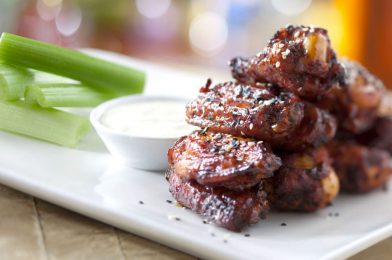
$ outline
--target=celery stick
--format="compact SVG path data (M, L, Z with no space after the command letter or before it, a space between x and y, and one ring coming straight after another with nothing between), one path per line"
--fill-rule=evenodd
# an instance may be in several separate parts
M140 93L143 91L145 80L145 74L139 70L113 63L89 56L75 50L68 49L18 36L8 33L2 33L0 40L0 60L8 64L17 65L26 67L71 78L77 80L95 88L105 89L112 92L117 95L122 95Z
M50 108L48 109L37 107L39 106L28 105L20 101L10 102L8 101L0 102L0 129L7 131L32 137L65 146L71 147L75 147L83 136L90 131L90 123L86 118L66 112Z
M38 104L42 107L93 107L109 99L114 97L108 94L101 91L95 90L87 86L79 84L55 84L32 84L26 88L25 97L25 102L31 104Z
M65 83L63 84L72 83L79 83L81 82L72 79L56 75L40 71L35 70L31 70L34 75L34 81L33 79L34 84L38 84L57 83Z
M32 73L27 70L23 68L19 68L3 64L0 64L0 100L16 100L22 98L24 95L26 85L31 84L33 77Z

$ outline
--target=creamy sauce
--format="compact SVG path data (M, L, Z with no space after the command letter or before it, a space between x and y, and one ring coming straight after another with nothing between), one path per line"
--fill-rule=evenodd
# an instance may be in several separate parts
M185 118L185 103L180 101L164 100L161 101L155 100L149 101L137 101L133 103L119 105L109 109L103 114L100 120L102 124L111 129L134 136L160 138L176 138L188 134L197 128L186 123Z

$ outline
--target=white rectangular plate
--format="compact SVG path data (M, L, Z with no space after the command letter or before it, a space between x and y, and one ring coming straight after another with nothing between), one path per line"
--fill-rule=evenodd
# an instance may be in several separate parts
M313 214L283 213L272 213L264 220L240 233L233 233L202 222L202 217L166 201L172 200L163 172L149 172L123 167L113 161L94 132L85 139L78 149L70 149L7 133L0 132L0 182L43 199L131 232L202 258L239 259L338 259L347 257L392 235L392 191L377 191L370 194L358 196L340 195L332 206ZM148 71L149 79L146 93L194 96L197 90L209 75L197 76L138 62L125 57L99 51L88 51L92 54L121 63L139 66ZM250 234L249 238L243 235Z

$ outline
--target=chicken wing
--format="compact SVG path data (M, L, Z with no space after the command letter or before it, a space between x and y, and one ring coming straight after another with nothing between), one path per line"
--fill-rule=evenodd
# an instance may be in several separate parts
M299 211L312 212L325 207L336 197L339 190L339 181L331 165L330 159L327 150L323 147L318 147L320 148L308 150L298 153L286 153L282 154L283 165L274 175L274 176L266 181L268 196L271 207L281 210Z
M276 140L273 144L276 149L292 151L300 151L304 150L308 148L317 147L326 143L333 139L335 135L337 128L337 123L335 118L330 114L324 110L320 109L309 103L305 103L305 115L300 125L295 132L290 135L281 138Z
M233 58L230 63L233 77L239 81L248 83L261 82L268 82L276 84L294 93L307 100L316 100L321 94L326 92L329 88L343 79L344 74L344 70L337 60L335 52L331 47L330 41L326 30L321 28L316 28L304 26L289 26L279 30L268 43L267 47L262 52L255 56L248 59L240 58Z
M383 117L377 118L372 128L365 132L357 136L356 138L360 143L364 145L381 149L385 150L392 154L392 117Z
M256 223L269 212L269 206L266 194L262 189L262 183L252 188L241 191L235 191L220 187L215 187L205 186L191 180L187 181L183 179L171 169L168 170L166 177L169 183L169 189L175 199L185 207L203 216L208 220L220 226L230 230L239 232L244 226Z
M356 134L360 133L372 127L378 115L381 104L382 98L385 92L385 88L382 82L374 76L362 66L356 62L345 59L341 61L341 62L345 69L344 87L339 87L335 86L328 91L319 102L319 106L329 111L337 117L340 127L345 130Z
M187 106L186 114L188 122L201 127L209 127L210 130L224 133L228 133L237 136L245 136L268 142L274 147L280 149L296 150L311 146L316 146L328 141L333 138L336 128L336 121L328 112L320 110L311 104L303 102L296 96L289 92L279 90L276 86L269 84L246 85L239 83L229 82L212 86L209 81L206 86L201 88L198 98L190 102Z
M341 184L342 190L355 193L364 193L385 186L392 172L392 168L390 155L386 151L375 148L371 148L358 144L353 141L336 140L329 144L328 147L333 161L333 165L339 178Z
M248 85L234 82L228 82L212 86L209 80L206 85L200 89L200 93L198 98L188 103L186 111L187 121L192 124L202 127L208 127L212 130L227 133L238 136L247 136L261 140L270 141L287 135L293 132L302 121L304 114L304 103L299 98L292 94L287 92L279 92L276 87L269 84Z
M217 186L221 186L235 190L242 190L257 185L261 179L270 177L276 169L280 167L281 163L280 158L273 154L268 145L248 138L236 137L228 134L216 133L204 130L200 130L192 133L179 139L168 152L168 158L169 164L177 176L185 180L193 180L202 185Z

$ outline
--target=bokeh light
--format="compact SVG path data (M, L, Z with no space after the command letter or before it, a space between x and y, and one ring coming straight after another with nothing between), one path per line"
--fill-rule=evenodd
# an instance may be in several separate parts
M59 15L57 16L55 21L57 30L63 35L66 36L70 36L74 34L78 30L82 23L82 13L80 8L76 5L71 5L63 8L62 9Z
M167 12L171 4L171 0L136 0L136 6L139 13L148 18L157 18L161 16L166 12Z
M300 14L306 10L311 5L312 1L313 0L272 0L272 4L275 9L279 12L286 15L296 15Z
M189 34L189 38L192 48L197 52L203 55L211 55L216 53L223 48L227 40L228 34L228 27L227 23L225 19L222 15L212 12L205 12L196 16L192 21L190 25Z
M50 21L54 19L58 16L61 11L62 7L62 1L56 0L57 1L43 0L38 0L36 6L37 12L41 19L45 21Z

